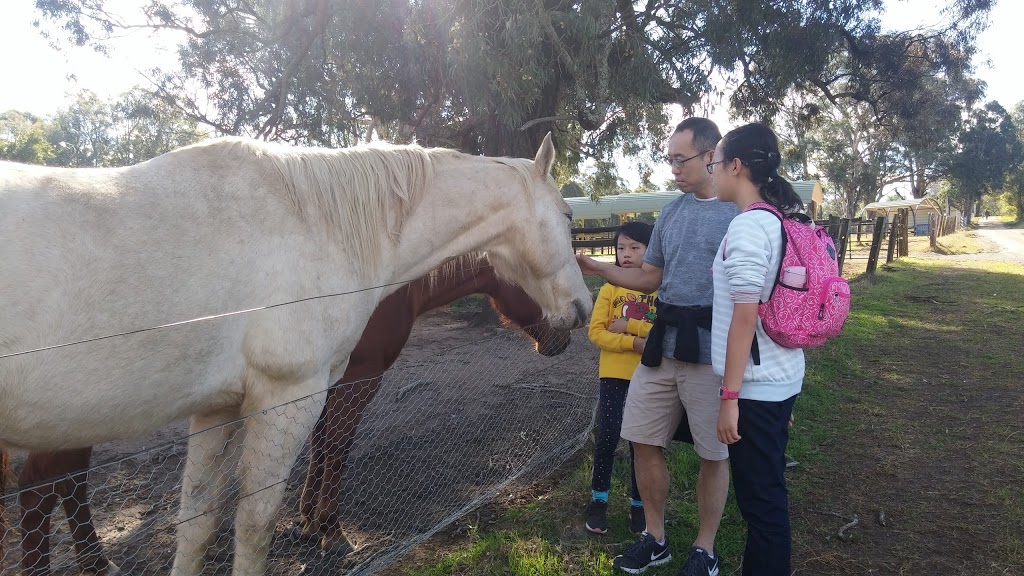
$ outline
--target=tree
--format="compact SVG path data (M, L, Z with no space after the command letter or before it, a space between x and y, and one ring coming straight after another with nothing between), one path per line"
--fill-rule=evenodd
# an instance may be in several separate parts
M878 127L870 105L857 103L843 107L833 105L824 99L802 103L800 109L814 112L792 123L803 128L799 139L802 150L794 150L794 155L804 154L799 163L789 169L809 170L808 165L812 165L828 183L832 193L827 209L848 217L854 217L864 205L880 199L886 186L905 179L906 175L890 133Z
M582 186L572 180L561 186L560 191L562 198L574 198L587 196Z
M52 165L68 167L94 167L107 165L113 142L111 131L112 127L110 105L102 100L92 91L82 90L68 107L59 109L49 123L47 138L56 150Z
M187 39L180 52L180 68L154 73L159 90L183 112L220 132L333 146L347 145L375 137L453 147L467 152L531 157L545 132L553 128L561 155L559 182L565 182L585 159L610 161L618 150L643 164L655 161L667 129L663 105L676 102L689 112L716 93L710 79L721 71L738 81L732 108L757 118L770 118L793 85L819 92L834 104L851 100L869 105L878 118L891 118L900 112L891 104L913 89L913 72L961 68L973 53L973 39L990 5L985 0L956 0L951 6L957 16L947 28L916 35L879 35L877 19L879 0L710 0L706 3L611 0L434 0L430 2L339 0L154 0L147 5L145 23L125 23L107 13L104 0L36 0L43 17L76 43L102 46L110 33L136 25L184 32ZM924 58L928 65L909 66L907 61ZM911 55L910 46L929 47Z
M0 115L0 159L32 164L46 164L54 157L55 153L53 146L45 139L46 122L30 114L11 110Z
M168 104L155 94L140 88L136 88L124 94L110 108L111 119L110 123L111 141L107 164L114 166L131 165L154 157L179 147L199 141L204 137L195 120L189 118L179 110Z
M1024 221L1024 158L1009 168L1004 187L1009 194L1016 211L1016 221ZM1024 147L1024 100L1016 104L1011 113L1011 118L1017 129L1017 140L1020 145Z
M947 170L953 186L952 199L959 203L965 216L970 217L976 204L984 194L1000 189L1004 185L1007 175L1022 162L1024 154L1017 127L1007 111L993 100L981 108L972 111L967 127L958 140L957 150L948 158Z
M598 160L592 169L583 175L582 187L586 195L592 200L596 201L602 196L623 194L628 192L623 179L618 176L614 162L603 160Z

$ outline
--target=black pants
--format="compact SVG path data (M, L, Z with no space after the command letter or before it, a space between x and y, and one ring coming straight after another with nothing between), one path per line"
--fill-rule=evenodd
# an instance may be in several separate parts
M619 442L625 401L629 384L629 380L606 378L600 380L596 438L593 457L592 490L605 493L610 490L614 453ZM641 500L637 486L633 462L633 448L630 442L630 464L632 499Z
M786 467L785 452L788 441L788 425L796 395L779 403L740 399L739 404L738 432L742 439L729 446L732 480L738 506L747 526L747 540L743 559L742 576L789 576L791 572L791 539L787 489L784 476Z

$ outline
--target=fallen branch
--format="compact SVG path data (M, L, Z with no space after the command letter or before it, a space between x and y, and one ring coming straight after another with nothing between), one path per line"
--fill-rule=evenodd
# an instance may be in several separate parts
M425 384L431 383L429 380L417 380L399 389L396 394L396 400L401 401L410 393L417 388Z
M837 535L840 539L840 540L847 541L853 536L845 534L845 530L851 529L859 525L859 517L856 515L854 515L852 521L846 524L839 528Z

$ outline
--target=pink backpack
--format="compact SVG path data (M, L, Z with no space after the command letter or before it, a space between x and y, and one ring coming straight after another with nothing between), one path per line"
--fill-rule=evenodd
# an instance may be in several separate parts
M812 348L822 345L826 340L839 335L850 310L850 286L838 273L837 253L832 239L824 228L816 225L806 215L797 213L785 216L775 207L767 203L754 203L746 210L764 210L772 213L781 220L783 247L781 262L769 299L759 304L758 314L766 334L779 345L790 348ZM804 267L806 280L803 288L789 286L781 281L789 267Z

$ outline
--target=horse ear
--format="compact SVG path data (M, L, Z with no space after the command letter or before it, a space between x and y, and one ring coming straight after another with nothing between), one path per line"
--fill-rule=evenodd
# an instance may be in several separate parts
M555 159L555 151L552 140L551 132L547 132L534 160L535 170L542 179L549 174Z

